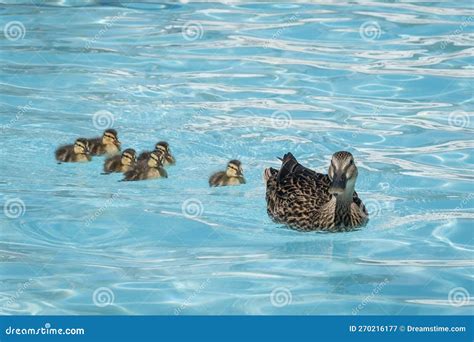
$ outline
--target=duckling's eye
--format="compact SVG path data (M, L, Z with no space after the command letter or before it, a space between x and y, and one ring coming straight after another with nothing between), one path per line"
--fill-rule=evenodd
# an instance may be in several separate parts
M351 158L349 165L355 164L354 163L353 158L352 160Z

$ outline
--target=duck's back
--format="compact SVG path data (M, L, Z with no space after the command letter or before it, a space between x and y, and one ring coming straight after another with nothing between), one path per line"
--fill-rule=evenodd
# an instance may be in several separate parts
M296 228L306 230L312 229L315 221L318 221L322 213L322 208L330 202L332 198L328 191L331 183L329 177L326 175L318 173L299 164L291 154L287 154L283 159L281 170L270 169L270 173L267 183L266 200L267 198L267 209L268 213L275 221L287 224Z

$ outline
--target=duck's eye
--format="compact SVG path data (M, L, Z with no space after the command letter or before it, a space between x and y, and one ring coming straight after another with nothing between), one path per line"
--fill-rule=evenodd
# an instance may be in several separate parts
M352 165L354 163L353 159L351 159L349 164Z

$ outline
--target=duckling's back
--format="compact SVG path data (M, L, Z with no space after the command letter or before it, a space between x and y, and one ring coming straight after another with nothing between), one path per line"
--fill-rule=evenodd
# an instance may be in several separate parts
M220 172L214 173L209 179L209 186L214 187L219 186L224 184L227 177L224 171L222 171Z
M71 161L67 159L70 159L72 157L73 151L73 145L63 145L65 146L60 146L55 152L55 156L57 160L62 162L66 162Z

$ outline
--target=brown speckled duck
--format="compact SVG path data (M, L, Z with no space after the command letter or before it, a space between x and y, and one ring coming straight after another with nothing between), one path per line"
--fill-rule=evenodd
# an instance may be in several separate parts
M125 172L129 171L134 168L136 161L136 153L134 149L125 149L121 155L117 155L109 158L105 160L104 165L104 174L109 174L113 172Z
M65 162L87 162L92 159L90 155L89 147L87 139L83 138L78 138L73 145L65 145L58 148L55 152L55 156L58 162L58 163Z
M104 132L102 137L93 138L88 140L91 153L91 155L104 155L112 156L118 154L120 151L120 147L121 143L118 139L117 131L113 129L108 129L104 131Z
M236 185L245 184L246 182L243 175L243 169L239 160L231 160L227 165L226 171L221 171L213 174L209 179L209 186L213 187L222 186Z
M323 231L334 232L349 231L365 225L368 220L368 212L355 191L355 185L358 171L351 153L344 151L334 153L327 175L318 173L299 164L291 153L287 153L283 158L280 170L269 168L265 170L267 213L276 222L285 224L291 228L304 231Z
M155 145L155 149L154 151L160 151L162 152L164 157L163 162L163 166L175 165L176 161L174 157L171 153L168 143L164 141L160 141ZM139 154L138 160L139 162L148 159L150 154L152 151L146 151Z

